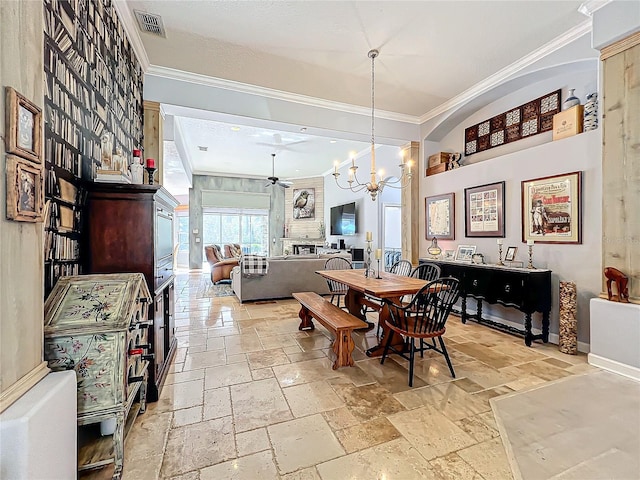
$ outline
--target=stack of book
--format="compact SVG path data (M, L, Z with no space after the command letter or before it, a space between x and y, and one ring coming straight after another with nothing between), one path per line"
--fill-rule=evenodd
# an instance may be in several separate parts
M117 183L124 183L131 184L131 178L124 175L122 171L118 170L106 170L98 169L94 182Z

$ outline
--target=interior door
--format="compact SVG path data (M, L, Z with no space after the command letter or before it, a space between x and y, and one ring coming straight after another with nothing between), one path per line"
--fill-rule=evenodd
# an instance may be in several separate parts
M401 258L401 243L402 233L401 208L401 204L384 204L382 219L383 223L382 228L383 236L384 266L386 271L397 261Z

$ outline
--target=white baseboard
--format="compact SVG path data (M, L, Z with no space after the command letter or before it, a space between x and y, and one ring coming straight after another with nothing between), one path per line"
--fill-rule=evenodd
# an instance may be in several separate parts
M490 320L513 327L524 330L524 324L511 321L505 319L500 317L483 312L482 317ZM577 347L579 352L586 353L590 352L590 344L585 342L578 341L578 345ZM554 333L549 333L549 342L556 345L559 343L559 335ZM535 335L542 334L541 330L537 328L532 328L532 333ZM475 322L475 320L467 320L471 321Z
M640 382L640 368L628 365L590 353L588 355L588 363L592 365L632 379Z

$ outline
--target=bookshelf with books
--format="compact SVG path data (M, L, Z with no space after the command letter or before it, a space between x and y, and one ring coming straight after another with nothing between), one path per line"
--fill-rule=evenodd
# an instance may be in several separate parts
M83 273L81 267L82 250L79 242L83 227L82 214L87 183L95 180L97 171L101 166L101 138L106 134L110 134L112 151L130 152L141 145L143 137L142 70L111 1L107 0L45 0L43 4L45 92L44 113L44 142L46 215L45 222L45 296L47 296L60 276Z

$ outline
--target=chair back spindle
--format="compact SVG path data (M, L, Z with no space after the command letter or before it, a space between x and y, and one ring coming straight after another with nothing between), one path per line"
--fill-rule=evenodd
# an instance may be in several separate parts
M328 287L331 293L331 300L332 304L337 298L336 306L340 307L340 296L344 296L346 294L348 287L344 284L327 278ZM352 264L348 259L340 257L336 257L326 260L324 268L326 270L340 270L351 269L353 268Z
M406 260L399 260L390 267L389 273L405 276L410 276L412 269L412 265L410 261Z
M418 278L423 280L432 281L440 277L441 271L440 267L438 265L431 263L423 263L417 267L412 271L410 276L414 278Z

